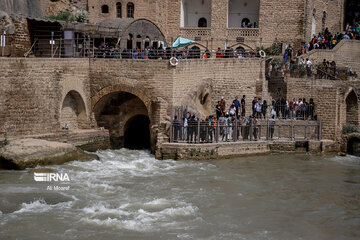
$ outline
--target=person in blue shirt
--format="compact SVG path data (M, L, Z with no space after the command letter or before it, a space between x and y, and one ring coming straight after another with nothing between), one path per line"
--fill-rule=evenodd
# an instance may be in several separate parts
M237 97L236 95L235 100L233 100L233 103L236 109L236 118L239 114L239 109L241 105L238 99L238 95Z

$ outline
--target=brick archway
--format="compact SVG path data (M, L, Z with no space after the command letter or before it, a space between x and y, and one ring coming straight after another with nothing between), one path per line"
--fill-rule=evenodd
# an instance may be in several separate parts
M359 115L358 96L354 90L355 89L351 89L348 93L345 98L346 108L346 124L352 124L358 126L359 124Z
M86 127L88 123L87 116L86 105L83 98L79 92L74 90L70 90L65 96L62 101L60 112L60 117L59 121L60 123L60 127L64 127L66 125L71 130L81 129L86 128Z
M109 130L111 147L117 149L117 148L128 147L135 150L138 146L140 150L146 146L153 146L155 141L155 136L149 137L145 137L150 134L151 125L155 124L158 120L153 116L156 115L156 110L154 110L153 101L147 91L146 93L143 89L123 84L120 84L104 88L94 95L91 100L92 108L92 112L98 127L102 127ZM133 136L126 135L127 130L126 126L132 117L144 114L150 121L144 125L144 121L137 121L138 129L132 125L130 129ZM140 131L144 129L144 136L136 131ZM138 141L134 141L135 138Z
M122 92L129 93L136 96L137 97L143 102L147 109L149 115L151 115L151 103L152 103L151 99L151 95L146 91L142 89L135 87L123 84L116 84L118 85L109 86L102 89L94 95L91 99L91 108L93 112L95 106L99 101L101 99L107 95L112 94L110 93Z

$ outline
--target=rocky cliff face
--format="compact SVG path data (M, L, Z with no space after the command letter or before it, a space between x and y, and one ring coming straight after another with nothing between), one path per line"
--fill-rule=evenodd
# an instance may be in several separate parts
M18 14L22 14L26 16L40 17L44 16L43 15L41 8L40 1L38 0L1 0L0 3L0 11L3 11L9 14L14 13Z

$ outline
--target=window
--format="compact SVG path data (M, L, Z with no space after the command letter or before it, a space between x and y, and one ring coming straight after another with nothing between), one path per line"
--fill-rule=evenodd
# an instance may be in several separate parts
M102 13L109 13L109 9L108 5L103 5L101 8Z
M117 13L117 18L122 18L122 5L119 1L116 5Z
M207 22L206 18L200 18L198 22L198 27L207 27Z
M134 18L134 4L131 2L130 1L127 5L127 17L130 18Z

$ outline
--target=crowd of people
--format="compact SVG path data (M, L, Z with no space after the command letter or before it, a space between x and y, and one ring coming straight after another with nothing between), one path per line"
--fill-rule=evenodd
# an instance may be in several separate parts
M180 59L207 59L212 57L212 54L214 54L216 58L252 58L257 57L257 52L247 52L242 49L236 49L228 48L225 50L219 49L215 52L211 53L208 49L203 51L198 48L186 48L181 49L169 48L158 48L148 47L144 49L137 48L131 49L125 49L121 51L119 48L104 46L106 47L99 47L94 49L94 58L111 58L134 59L169 59L173 57Z
M349 24L347 24L346 29L344 33L337 32L336 34L332 34L327 27L323 32L322 32L316 35L314 35L310 42L308 44L304 43L302 45L301 49L299 49L296 55L296 56L300 56L314 49L333 49L341 40L346 39L355 39L360 40L360 26L359 22L357 22L352 26Z
M267 126L269 127L268 132L268 138L273 139L275 123L276 119L307 120L316 120L315 109L315 104L312 98L307 102L305 98L287 100L283 97L276 100L272 100L270 104L265 100L263 100L259 97L254 97L251 103L251 113L246 114L246 96L244 95L240 100L237 96L232 102L229 108L227 108L225 99L223 97L217 104L215 108L215 114L209 116L205 119L201 120L197 118L189 113L183 115L180 122L176 115L173 122L174 130L174 141L180 139L185 140L189 143L195 142L199 133L199 142L214 142L217 127L219 126L218 141L233 141L242 138L246 140L250 139L255 140L259 139L259 132L260 122L263 118L268 121Z
M260 119L266 119L270 116L274 116L279 119L306 120L316 120L315 111L315 105L314 101L311 97L308 103L305 98L300 98L297 100L294 98L290 100L286 100L285 98L279 98L276 100L272 100L270 104L266 100L262 100L260 97L253 97L251 110L252 108L251 116ZM235 98L229 108L230 109L226 109L226 101L222 98L215 107L216 115L217 120L221 117L227 116L231 118L239 118L239 116L244 117L246 116L246 97L244 94L240 101L237 96Z

